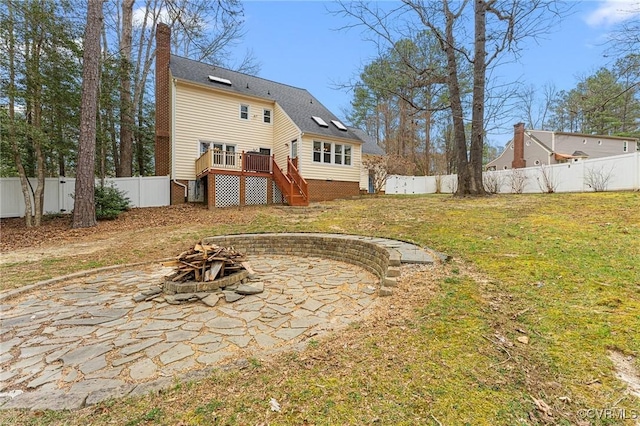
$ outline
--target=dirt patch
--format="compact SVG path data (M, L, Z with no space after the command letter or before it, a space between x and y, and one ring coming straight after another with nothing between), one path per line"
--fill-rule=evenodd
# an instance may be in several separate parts
M65 244L61 246L29 248L14 250L0 253L0 265L11 263L15 263L22 262L26 260L33 262L40 261L47 258L58 258L77 255L91 254L103 249L115 240L113 237L109 239L97 240L90 242Z
M122 214L116 220L101 221L93 228L71 229L71 215L60 215L45 217L41 227L25 228L24 219L14 218L0 220L0 253L12 252L29 253L47 252L43 255L66 256L70 254L80 254L91 253L97 250L86 247L88 243L106 246L99 242L108 242L120 239L123 234L128 236L131 231L149 230L162 228L164 236L178 225L183 230L193 227L201 227L207 224L249 224L255 217L259 210L250 208L209 210L204 206L197 204L184 204L153 208L136 208ZM67 250L65 254L56 254L63 249ZM10 263L10 259L1 263Z
M627 385L629 393L638 398L640 398L640 374L634 364L635 358L632 356L628 356L616 351L610 351L609 356L615 367L616 377Z

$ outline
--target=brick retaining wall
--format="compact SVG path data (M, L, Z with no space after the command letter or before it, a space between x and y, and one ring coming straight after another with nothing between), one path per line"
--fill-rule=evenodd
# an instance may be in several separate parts
M393 273L389 274L390 266L399 266L399 257L395 256L387 249L374 243L337 235L333 236L301 233L287 233L285 234L248 234L220 236L204 238L202 243L230 247L250 255L272 255L311 256L331 259L346 262L361 267L377 276L383 286L393 286L395 279L386 277L397 276Z

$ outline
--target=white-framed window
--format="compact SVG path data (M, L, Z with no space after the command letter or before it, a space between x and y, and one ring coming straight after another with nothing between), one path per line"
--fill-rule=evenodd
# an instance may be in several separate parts
M623 141L623 152L628 152L628 143L627 141Z
M200 141L200 155L201 155L208 151L211 146L212 142L206 141Z
M214 165L236 166L236 154L235 156L236 149L236 145L221 143L204 141L200 141L200 150L201 154L206 153L209 149L213 150L212 156L213 156L212 160Z
M322 162L322 143L318 141L314 141L313 144L313 162Z
M343 146L340 144L334 144L334 164L342 164L343 162Z
M313 162L319 163L350 166L352 163L352 146L350 145L318 141L314 141L313 144L312 158Z
M293 159L297 158L298 156L298 143L297 139L295 139L291 141L290 152L290 158Z
M249 105L243 104L241 104L240 107L240 118L243 119L248 120L249 118Z
M272 110L270 109L263 109L263 122L266 123L271 123L272 121Z
M330 164L331 164L331 151L332 144L327 142L323 142L323 149L322 147L323 153L323 163Z

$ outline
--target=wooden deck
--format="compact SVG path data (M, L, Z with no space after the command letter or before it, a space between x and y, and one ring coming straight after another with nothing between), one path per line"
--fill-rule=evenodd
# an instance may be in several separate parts
M309 206L308 184L298 171L296 159L287 158L287 169L286 174L277 164L274 156L251 152L222 151L211 149L199 156L195 163L195 170L197 178L199 179L210 173L217 174L230 174L244 176L270 176L283 194L284 199L287 204L293 206Z

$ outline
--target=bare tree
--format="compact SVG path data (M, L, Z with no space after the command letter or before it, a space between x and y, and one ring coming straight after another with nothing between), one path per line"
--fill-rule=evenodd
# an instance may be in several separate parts
M81 107L80 134L75 190L75 200L72 224L72 228L81 228L95 226L97 223L96 219L94 194L95 184L96 118L98 100L100 68L100 38L103 19L103 0L91 0L88 5L87 18L84 39L82 95Z
M523 112L525 116L526 127L530 129L546 130L547 123L551 114L554 102L558 93L556 86L552 83L547 83L543 85L542 90L534 85L523 87L517 94L518 100L517 104L519 110ZM539 95L542 91L542 100Z
M626 5L624 12L628 13L629 19L623 20L611 34L609 42L613 49L611 49L617 56L622 57L628 55L637 55L640 50L640 19L637 18L640 13L640 3L636 2L630 2L626 3L620 3L620 6Z
M387 179L389 175L387 164L388 156L370 156L363 159L362 164L365 169L369 172L372 177L373 181L373 187L374 193L380 193L385 187Z
M14 32L14 6L11 1L6 3L8 16L6 36L7 42L8 70L9 78L7 91L8 99L8 125L9 129L8 134L9 144L20 179L21 187L25 204L25 223L27 227L33 227L33 222L32 218L33 212L31 197L30 184L21 158L19 146L16 134L15 104L16 102L16 46Z
M526 38L534 38L549 31L562 13L553 0L534 0L526 2L515 0L504 1L490 0L459 1L445 0L435 2L424 0L403 0L402 5L398 7L383 8L362 2L350 3L341 3L341 14L357 21L353 26L362 25L380 40L392 44L401 28L411 28L417 17L421 25L420 32L426 28L437 40L440 48L446 58L446 81L449 95L458 182L456 193L460 195L483 194L482 169L483 149L486 125L485 121L486 85L487 70L498 62L507 51L517 55L520 42ZM463 62L471 64L473 71L473 84L471 104L471 135L468 143L466 124L468 120L467 107L468 96L462 84L464 67ZM465 31L464 19L473 16L473 35L469 37Z
M132 177L133 147L133 131L134 123L131 87L132 34L133 26L133 10L134 0L124 0L122 3L122 13L120 41L119 49L120 75L120 156L118 166L116 169L116 176L121 177Z
M483 180L485 191L490 194L498 194L504 182L505 178L500 172L493 171L483 173Z
M539 175L537 178L538 185L542 192L547 193L555 193L559 184L558 180L553 168L545 165L541 165L539 169Z
M602 192L607 190L609 182L614 175L613 170L613 166L607 170L606 170L604 166L597 168L595 166L587 168L586 167L584 180L586 184L596 192Z
M511 173L509 175L509 181L511 188L511 192L517 194L522 194L524 190L528 178L526 174L523 169L511 169Z

